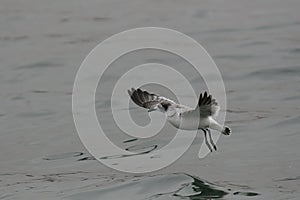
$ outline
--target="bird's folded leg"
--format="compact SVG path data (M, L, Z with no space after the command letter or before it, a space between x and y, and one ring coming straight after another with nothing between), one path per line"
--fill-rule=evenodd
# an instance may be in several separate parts
M211 131L208 129L205 130L207 131L209 135L210 141L215 151L217 151L217 147L213 140L211 135Z
M204 132L204 136L205 142L210 151L212 152L212 149L207 139L207 131L204 129L200 129Z

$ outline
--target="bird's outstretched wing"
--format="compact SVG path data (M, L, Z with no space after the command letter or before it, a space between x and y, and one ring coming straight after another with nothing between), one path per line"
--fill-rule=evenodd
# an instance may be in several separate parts
M204 94L201 93L199 98L197 107L195 108L198 109L199 107L200 111L200 117L217 116L220 109L220 107L215 99L212 98L212 95L208 95L207 91L206 93L205 91Z
M199 98L198 103L195 109L193 110L186 111L183 115L194 115L199 117L199 113L200 114L200 118L205 118L211 116L217 116L220 109L220 108L216 100L212 98L213 97L206 92L203 93L201 93Z
M131 88L133 89L129 90L128 89L128 93L133 101L133 102L139 106L150 110L151 109L159 104L161 104L164 108L164 106L168 106L173 104L177 104L175 102L165 97L164 97L144 91L138 88L138 89Z

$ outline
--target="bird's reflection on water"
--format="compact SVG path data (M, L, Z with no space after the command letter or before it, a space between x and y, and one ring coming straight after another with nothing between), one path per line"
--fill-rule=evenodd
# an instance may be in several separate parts
M153 200L168 199L187 199L194 200L217 199L223 198L228 199L236 195L245 197L248 196L256 196L260 194L254 192L240 191L234 191L229 188L225 188L212 183L207 182L201 179L187 174L181 173L174 173L172 174L157 175L142 177L136 177L129 181L124 181L123 183L114 185L104 189L97 190L81 193L76 194L69 197L69 199L75 200L84 199L88 199L92 200L97 199L120 199L121 196L123 200L134 200L149 199Z

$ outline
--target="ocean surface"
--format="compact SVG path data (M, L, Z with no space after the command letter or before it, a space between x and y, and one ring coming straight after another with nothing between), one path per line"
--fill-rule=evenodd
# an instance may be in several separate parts
M52 1L40 0L19 1L15 0L1 0L0 5L0 137L0 200L20 199L25 200L40 199L96 200L160 200L187 199L191 200L210 199L240 199L275 200L300 199L300 34L300 0L294 0L202 0L173 0L152 1L140 0L89 0L85 1L73 0ZM145 174L128 174L116 171L104 166L90 155L81 142L76 131L72 115L72 89L76 74L82 61L95 46L112 35L128 29L147 26L170 28L181 32L193 38L204 46L219 68L225 84L227 96L226 124L232 128L232 136L228 137L221 136L217 143L219 151L211 153L201 160L196 156L204 136L199 133L191 148L175 163L161 170ZM125 135L119 135L109 117L105 117L110 105L110 96L102 95L100 91L96 96L96 104L97 114L102 116L112 141L125 148L138 151L148 148L164 146L173 137L173 132L167 127L165 132L146 140L135 139ZM128 67L137 63L159 62L183 66L187 63L164 52L154 51L144 51L133 54L113 64L110 73L104 80L104 85L110 85L119 77L118 68L123 65ZM191 81L201 92L206 87L202 80L191 76ZM138 124L148 123L147 113L139 112L135 118ZM178 88L187 100L197 101L184 93L186 89L179 84Z

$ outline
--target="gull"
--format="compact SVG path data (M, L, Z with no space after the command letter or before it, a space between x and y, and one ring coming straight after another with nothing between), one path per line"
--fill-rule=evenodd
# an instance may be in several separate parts
M205 142L210 151L217 150L216 144L214 142L212 138L210 129L216 130L220 132L225 135L230 135L231 131L229 127L221 125L213 118L217 116L220 109L220 107L215 99L205 91L204 93L201 93L196 108L192 108L184 105L179 104L165 97L142 90L140 88L136 89L132 88L128 93L133 102L137 105L144 108L148 109L148 112L157 111L164 113L168 122L175 127L179 129L186 130L201 130L204 132L204 136ZM207 132L209 136L210 145L208 141ZM212 150L211 144L214 148Z

